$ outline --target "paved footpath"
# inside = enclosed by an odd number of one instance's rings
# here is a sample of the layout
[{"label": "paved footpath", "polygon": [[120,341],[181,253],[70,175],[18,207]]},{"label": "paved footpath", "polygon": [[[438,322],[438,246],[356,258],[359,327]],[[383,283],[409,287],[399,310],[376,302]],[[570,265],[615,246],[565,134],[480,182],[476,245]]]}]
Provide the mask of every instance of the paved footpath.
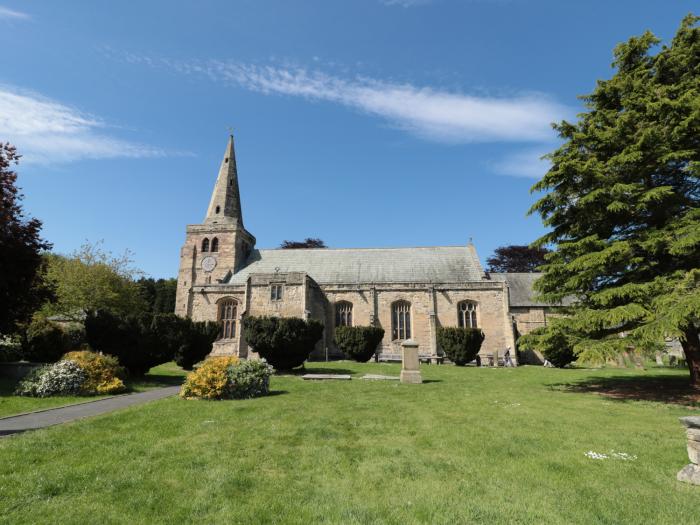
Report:
[{"label": "paved footpath", "polygon": [[7,417],[0,420],[0,437],[29,430],[33,430],[88,417],[107,413],[127,407],[176,395],[181,387],[171,386],[151,390],[144,392],[118,396],[62,407],[55,408],[27,414]]}]

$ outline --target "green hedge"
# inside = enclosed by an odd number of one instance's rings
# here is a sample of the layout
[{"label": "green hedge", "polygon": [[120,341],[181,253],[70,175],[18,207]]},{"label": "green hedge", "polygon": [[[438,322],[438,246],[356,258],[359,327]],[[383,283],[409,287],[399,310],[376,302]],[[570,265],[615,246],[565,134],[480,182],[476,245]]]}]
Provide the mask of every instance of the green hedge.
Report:
[{"label": "green hedge", "polygon": [[248,344],[263,358],[277,370],[288,370],[302,365],[314,348],[315,343],[320,339],[323,333],[323,324],[313,319],[305,320],[293,317],[286,318],[276,317],[251,317],[243,319],[243,335]]},{"label": "green hedge", "polygon": [[480,329],[474,328],[442,327],[438,327],[437,334],[438,343],[448,357],[455,365],[462,366],[473,361],[476,357],[481,347],[484,338],[484,334]]},{"label": "green hedge", "polygon": [[350,358],[359,362],[368,362],[374,354],[385,333],[382,328],[371,326],[340,326],[335,329],[334,340],[339,349],[345,353]]}]

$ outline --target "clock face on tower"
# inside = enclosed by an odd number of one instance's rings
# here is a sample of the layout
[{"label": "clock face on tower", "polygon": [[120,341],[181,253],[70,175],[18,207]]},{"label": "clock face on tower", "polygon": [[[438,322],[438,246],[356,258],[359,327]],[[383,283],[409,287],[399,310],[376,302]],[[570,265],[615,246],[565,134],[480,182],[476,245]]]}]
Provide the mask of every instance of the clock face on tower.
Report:
[{"label": "clock face on tower", "polygon": [[202,269],[206,272],[210,272],[214,270],[217,264],[217,260],[214,257],[208,256],[202,260],[201,265]]}]

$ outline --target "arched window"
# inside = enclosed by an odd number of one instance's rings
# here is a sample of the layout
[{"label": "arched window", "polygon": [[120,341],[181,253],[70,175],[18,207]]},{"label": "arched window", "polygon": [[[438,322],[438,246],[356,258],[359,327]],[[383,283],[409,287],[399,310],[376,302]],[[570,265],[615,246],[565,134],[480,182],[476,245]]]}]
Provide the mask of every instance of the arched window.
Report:
[{"label": "arched window", "polygon": [[220,206],[217,205],[215,209],[215,213],[218,214],[219,214],[220,210]]},{"label": "arched window", "polygon": [[398,301],[392,304],[392,340],[402,340],[411,338],[411,315],[410,311],[411,307],[410,303],[406,301]]},{"label": "arched window", "polygon": [[226,299],[219,302],[218,318],[220,326],[220,339],[229,339],[237,337],[236,335],[237,302],[231,299]]},{"label": "arched window", "polygon": [[336,303],[335,308],[335,314],[336,318],[335,325],[338,326],[352,326],[352,311],[353,307],[352,303],[345,301],[341,301]]},{"label": "arched window", "polygon": [[458,325],[462,328],[478,328],[477,319],[477,303],[470,301],[463,301],[458,304],[457,310],[458,316]]},{"label": "arched window", "polygon": [[219,242],[217,237],[214,237],[211,241],[211,252],[218,252]]},{"label": "arched window", "polygon": [[208,238],[204,238],[204,239],[202,242],[202,252],[208,252],[209,250],[210,242]]}]

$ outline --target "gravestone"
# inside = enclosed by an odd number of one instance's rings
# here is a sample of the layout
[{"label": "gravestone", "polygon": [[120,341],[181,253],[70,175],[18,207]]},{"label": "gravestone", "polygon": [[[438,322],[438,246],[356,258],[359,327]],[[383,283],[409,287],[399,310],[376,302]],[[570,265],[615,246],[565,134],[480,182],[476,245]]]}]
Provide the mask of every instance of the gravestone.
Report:
[{"label": "gravestone", "polygon": [[400,383],[419,384],[423,382],[419,368],[418,343],[412,340],[408,340],[401,343],[402,351],[402,369],[400,375]]},{"label": "gravestone", "polygon": [[680,417],[681,422],[686,426],[687,444],[687,451],[691,463],[685,466],[677,475],[677,479],[680,481],[700,486],[700,416]]}]

